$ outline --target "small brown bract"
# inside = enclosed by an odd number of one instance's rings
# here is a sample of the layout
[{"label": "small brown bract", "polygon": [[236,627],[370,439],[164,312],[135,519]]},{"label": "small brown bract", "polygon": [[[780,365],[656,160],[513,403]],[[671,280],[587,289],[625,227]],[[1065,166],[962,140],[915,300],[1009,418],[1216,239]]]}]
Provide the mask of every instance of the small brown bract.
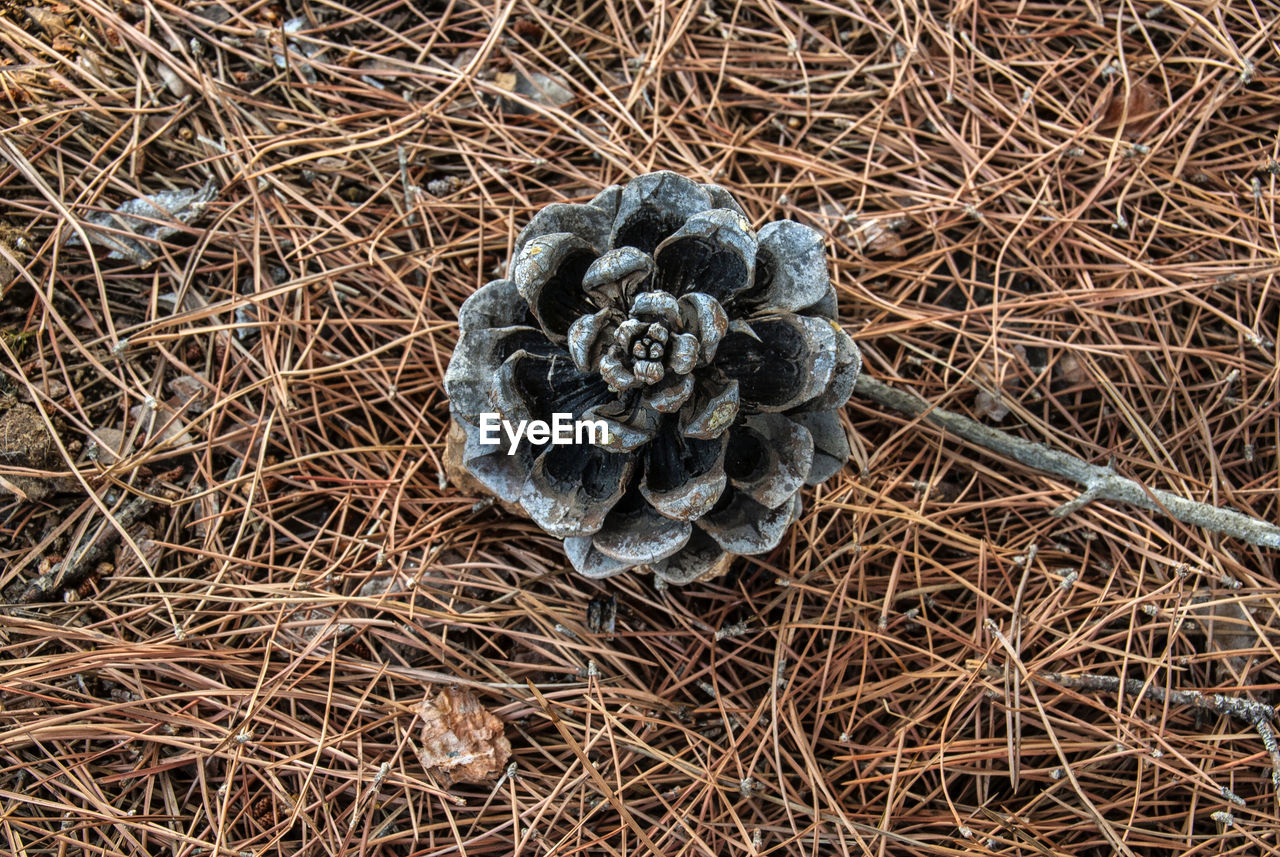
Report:
[{"label": "small brown bract", "polygon": [[503,732],[503,722],[483,707],[475,694],[467,690],[451,686],[443,688],[435,697],[429,697],[419,706],[418,713],[422,720],[421,749],[419,756],[424,768],[443,777],[446,782],[478,783],[494,778],[503,770],[511,754],[511,747]]}]

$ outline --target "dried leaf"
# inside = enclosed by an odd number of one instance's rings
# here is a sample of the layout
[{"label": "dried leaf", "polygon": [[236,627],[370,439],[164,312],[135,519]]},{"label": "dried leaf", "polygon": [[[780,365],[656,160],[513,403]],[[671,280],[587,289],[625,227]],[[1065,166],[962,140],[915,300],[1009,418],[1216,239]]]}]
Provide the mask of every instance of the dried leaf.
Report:
[{"label": "dried leaf", "polygon": [[[323,46],[296,40],[290,37],[302,30],[308,23],[304,17],[295,17],[285,22],[282,26],[283,32],[289,37],[288,44],[290,50],[295,53],[307,57],[314,57],[324,50]],[[283,70],[292,68],[297,70],[301,77],[309,83],[316,83],[318,78],[312,64],[297,57],[287,57],[276,49],[272,53],[274,64],[279,68]]]},{"label": "dried leaf", "polygon": [[1056,374],[1064,381],[1070,384],[1079,384],[1086,383],[1089,379],[1088,371],[1081,361],[1074,354],[1066,353],[1058,360],[1055,368]]},{"label": "dried leaf", "polygon": [[1099,130],[1113,129],[1124,123],[1123,132],[1126,137],[1133,138],[1139,137],[1150,127],[1158,113],[1163,109],[1161,96],[1152,86],[1143,80],[1129,87],[1127,98],[1123,85],[1117,84],[1106,106]]},{"label": "dried leaf", "polygon": [[[157,242],[179,231],[181,227],[196,220],[217,195],[217,187],[211,179],[202,188],[162,192],[125,201],[112,212],[94,212],[84,217],[85,231],[91,242],[112,249],[107,258],[126,258],[141,266],[146,266],[154,262],[156,257],[142,242],[134,239],[129,233],[149,242]],[[69,246],[78,246],[82,244],[78,234],[71,232],[65,243]]]},{"label": "dried leaf", "polygon": [[327,653],[332,649],[333,644],[350,634],[356,629],[350,623],[338,621],[339,613],[331,605],[326,604],[299,609],[289,617],[290,629],[309,647],[314,644],[316,651]]},{"label": "dried leaf", "polygon": [[458,53],[448,64],[455,69],[466,69],[478,56],[480,51],[476,48],[466,48]]},{"label": "dried leaf", "polygon": [[466,185],[466,181],[457,176],[450,175],[440,178],[432,179],[427,182],[427,192],[436,197],[445,197],[457,191]]},{"label": "dried leaf", "polygon": [[126,437],[124,432],[116,428],[108,427],[100,427],[92,431],[88,438],[86,448],[90,453],[91,458],[95,457],[98,462],[105,466],[109,466],[118,461],[124,449]]},{"label": "dried leaf", "polygon": [[415,585],[415,575],[398,570],[374,576],[362,585],[359,592],[361,598],[378,598],[384,596],[393,596],[414,591]]},{"label": "dried leaf", "polygon": [[208,390],[207,383],[195,375],[186,374],[169,379],[166,386],[178,402],[184,403],[184,408],[187,413],[196,414],[203,412],[205,408],[205,400]]},{"label": "dried leaf", "polygon": [[478,783],[494,777],[502,771],[511,753],[510,742],[503,736],[503,722],[484,708],[473,692],[455,687],[446,687],[433,698],[429,698],[420,705],[418,712],[423,722],[421,737],[422,749],[419,757],[426,770],[439,774],[448,782]]},{"label": "dried leaf", "polygon": [[493,79],[494,85],[508,92],[515,91],[517,80],[517,74],[510,72],[500,72],[495,74]]},{"label": "dried leaf", "polygon": [[852,231],[856,249],[863,254],[881,253],[896,258],[903,258],[907,253],[898,231],[904,223],[883,218],[876,218],[858,224]]},{"label": "dried leaf", "polygon": [[189,94],[190,88],[171,66],[163,62],[156,61],[156,70],[164,84],[175,97],[181,98]]},{"label": "dried leaf", "polygon": [[[504,90],[523,97],[524,100],[551,107],[559,107],[568,103],[575,97],[562,78],[554,77],[538,72],[534,72],[527,75],[508,72],[500,72],[494,75],[494,83]],[[503,109],[511,113],[528,114],[534,112],[529,107],[511,98],[503,97],[502,102]]]},{"label": "dried leaf", "polygon": [[[148,565],[153,568],[161,562],[165,552],[164,542],[156,540],[156,533],[153,527],[143,524],[131,530],[129,534]],[[116,546],[114,575],[128,576],[142,571],[143,565],[137,553],[128,545],[122,542]]]},{"label": "dried leaf", "polygon": [[386,90],[388,85],[382,81],[396,79],[401,71],[400,67],[392,63],[378,60],[367,60],[359,65],[362,71],[372,72],[375,74],[362,74],[360,80],[380,90]]},{"label": "dried leaf", "polygon": [[50,36],[56,36],[66,31],[68,27],[65,17],[47,8],[35,6],[31,6],[26,9],[27,16]]},{"label": "dried leaf", "polygon": [[1004,404],[1003,397],[981,389],[975,396],[974,405],[974,413],[979,418],[988,418],[994,422],[1000,422],[1010,413],[1009,408]]},{"label": "dried leaf", "polygon": [[40,83],[40,78],[32,72],[22,68],[12,69],[0,67],[0,97],[11,100],[18,105],[25,105],[33,100],[32,90]]},{"label": "dried leaf", "polygon": [[550,76],[539,72],[535,72],[518,82],[517,91],[530,97],[534,100],[544,104],[555,106],[561,106],[571,101],[575,97],[562,78]]},{"label": "dried leaf", "polygon": [[168,402],[145,402],[130,408],[130,414],[133,419],[142,421],[146,435],[150,438],[159,433],[159,443],[172,443],[178,446],[185,446],[194,442],[193,437],[186,430],[187,424],[178,413],[185,403],[176,398]]},{"label": "dried leaf", "polygon": [[1242,681],[1247,679],[1246,668],[1250,660],[1239,652],[1252,649],[1260,644],[1260,639],[1254,628],[1251,614],[1241,598],[1215,593],[1209,593],[1201,590],[1192,601],[1195,605],[1187,611],[1199,620],[1205,636],[1206,650],[1223,655],[1226,664]]},{"label": "dried leaf", "polygon": [[87,76],[104,80],[113,80],[119,78],[119,73],[113,65],[105,61],[102,53],[80,44],[74,64]]},{"label": "dried leaf", "polygon": [[[50,375],[43,377],[30,377],[31,385],[48,400],[58,400],[67,394],[68,388],[66,384],[57,378]],[[19,399],[24,402],[34,401],[31,392],[26,386],[20,387],[17,394]]]}]

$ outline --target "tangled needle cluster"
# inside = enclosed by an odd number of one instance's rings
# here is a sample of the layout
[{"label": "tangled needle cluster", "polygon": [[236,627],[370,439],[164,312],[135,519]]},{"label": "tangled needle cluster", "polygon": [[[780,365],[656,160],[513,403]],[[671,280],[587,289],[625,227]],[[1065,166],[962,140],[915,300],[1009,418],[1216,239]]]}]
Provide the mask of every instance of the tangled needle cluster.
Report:
[{"label": "tangled needle cluster", "polygon": [[[453,418],[466,437],[459,454],[463,468],[498,499],[518,505],[545,531],[560,538],[577,572],[601,578],[632,568],[646,569],[670,583],[681,584],[722,573],[732,557],[774,549],[800,512],[800,489],[833,476],[850,454],[838,412],[850,396],[862,362],[856,345],[836,323],[836,304],[820,233],[793,221],[776,221],[755,232],[728,191],[665,171],[646,174],[603,191],[587,204],[551,204],[539,211],[518,238],[508,278],[491,281],[466,300],[460,313],[461,336],[445,377]],[[522,441],[514,450],[480,443],[479,419],[488,412],[510,421],[546,420],[558,413],[607,423],[607,436],[580,446]]]}]

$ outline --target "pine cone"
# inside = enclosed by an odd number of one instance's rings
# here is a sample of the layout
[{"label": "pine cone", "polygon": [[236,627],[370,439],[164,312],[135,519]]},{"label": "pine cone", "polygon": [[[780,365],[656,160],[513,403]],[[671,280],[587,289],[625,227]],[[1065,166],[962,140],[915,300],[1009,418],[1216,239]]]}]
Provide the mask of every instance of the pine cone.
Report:
[{"label": "pine cone", "polygon": [[[444,379],[454,421],[465,433],[462,468],[498,499],[520,507],[545,531],[565,540],[566,553],[579,573],[600,579],[635,567],[677,585],[723,573],[733,555],[763,554],[776,546],[801,509],[800,489],[831,478],[847,460],[850,448],[837,414],[850,396],[862,363],[857,347],[835,321],[836,305],[820,233],[793,221],[770,222],[756,234],[728,191],[663,171],[605,189],[588,204],[548,204],[518,236],[508,278],[491,281],[466,300],[459,315],[461,336]],[[556,412],[606,422],[608,436],[583,445],[521,442],[515,447],[481,444],[480,418],[488,412],[516,425],[522,420],[551,420]]]}]

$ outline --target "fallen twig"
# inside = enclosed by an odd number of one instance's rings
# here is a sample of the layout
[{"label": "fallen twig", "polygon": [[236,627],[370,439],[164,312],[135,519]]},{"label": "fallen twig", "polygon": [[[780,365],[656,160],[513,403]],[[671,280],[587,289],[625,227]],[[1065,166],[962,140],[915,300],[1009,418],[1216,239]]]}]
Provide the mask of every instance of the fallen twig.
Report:
[{"label": "fallen twig", "polygon": [[1270,705],[1240,697],[1217,694],[1205,694],[1197,690],[1169,690],[1132,678],[1123,681],[1118,677],[1093,674],[1069,674],[1053,672],[1043,672],[1038,674],[1040,678],[1067,688],[1114,693],[1123,693],[1189,707],[1212,711],[1219,714],[1232,716],[1252,724],[1260,721],[1267,721],[1275,718],[1275,708]]},{"label": "fallen twig", "polygon": [[[1086,673],[1082,674],[1070,674],[1054,672],[1028,673],[1043,681],[1071,689],[1098,692],[1124,694],[1212,712],[1233,717],[1249,724],[1257,731],[1272,761],[1271,778],[1274,785],[1280,789],[1280,747],[1270,722],[1276,716],[1275,706],[1242,697],[1219,694],[1206,694],[1198,690],[1170,690],[1133,678],[1122,680],[1118,677]],[[1003,673],[997,666],[988,664],[983,671],[990,678],[1002,677]]]},{"label": "fallen twig", "polygon": [[70,552],[66,558],[54,564],[46,571],[30,581],[10,603],[15,605],[33,603],[46,600],[53,594],[65,588],[74,588],[88,578],[100,561],[126,531],[150,512],[156,502],[153,496],[163,483],[181,474],[181,467],[156,475],[143,493],[129,500],[111,520],[104,523],[93,539],[84,546]]},{"label": "fallen twig", "polygon": [[1054,510],[1052,514],[1061,517],[1076,511],[1093,500],[1109,500],[1163,513],[1182,522],[1196,525],[1265,547],[1280,548],[1280,527],[1238,512],[1187,499],[1160,489],[1147,487],[1136,481],[1116,474],[1107,468],[1087,463],[1073,455],[990,428],[964,416],[935,407],[913,394],[899,390],[863,374],[857,381],[855,392],[882,405],[914,417],[918,416],[964,440],[1031,468],[1078,483],[1086,489],[1081,495]]}]

